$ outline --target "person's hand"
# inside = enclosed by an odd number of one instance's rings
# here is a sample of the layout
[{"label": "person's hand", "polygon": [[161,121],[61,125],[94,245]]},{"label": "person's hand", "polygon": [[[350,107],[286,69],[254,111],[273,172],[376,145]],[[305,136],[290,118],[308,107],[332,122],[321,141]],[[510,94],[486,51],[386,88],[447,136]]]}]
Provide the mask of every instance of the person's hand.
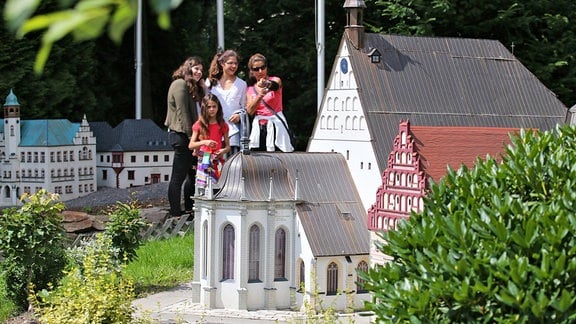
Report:
[{"label": "person's hand", "polygon": [[236,114],[232,114],[229,118],[229,122],[231,123],[234,123],[235,124],[240,122],[240,114],[234,113]]},{"label": "person's hand", "polygon": [[263,96],[267,94],[270,90],[266,87],[266,83],[267,81],[264,77],[257,82],[256,87],[258,93]]},{"label": "person's hand", "polygon": [[215,142],[217,141],[211,140],[205,140],[204,143],[204,145],[209,147],[210,148],[215,148],[217,143]]}]

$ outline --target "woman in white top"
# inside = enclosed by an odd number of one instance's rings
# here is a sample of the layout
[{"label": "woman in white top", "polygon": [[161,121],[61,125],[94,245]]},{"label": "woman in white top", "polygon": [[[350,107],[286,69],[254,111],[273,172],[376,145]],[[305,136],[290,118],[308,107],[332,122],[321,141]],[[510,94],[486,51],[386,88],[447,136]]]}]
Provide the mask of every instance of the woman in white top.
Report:
[{"label": "woman in white top", "polygon": [[234,50],[227,50],[214,56],[209,69],[209,76],[207,82],[207,91],[217,96],[223,108],[224,118],[229,126],[229,134],[231,150],[229,154],[233,154],[239,151],[240,143],[240,114],[245,113],[246,101],[246,93],[247,85],[245,81],[236,76],[238,69],[239,56]]}]

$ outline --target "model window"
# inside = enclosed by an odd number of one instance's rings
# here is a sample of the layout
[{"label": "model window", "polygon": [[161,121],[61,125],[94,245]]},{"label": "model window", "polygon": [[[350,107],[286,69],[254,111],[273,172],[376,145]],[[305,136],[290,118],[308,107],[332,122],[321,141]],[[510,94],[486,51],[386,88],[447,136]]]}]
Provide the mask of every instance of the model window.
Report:
[{"label": "model window", "polygon": [[327,274],[327,287],[326,294],[329,295],[336,295],[338,291],[338,267],[336,263],[333,262],[328,265]]},{"label": "model window", "polygon": [[203,249],[203,257],[202,255],[203,261],[203,278],[206,278],[207,274],[208,262],[208,256],[207,258],[208,250],[208,222],[204,220],[202,233]]},{"label": "model window", "polygon": [[234,266],[235,234],[234,229],[232,225],[229,224],[224,227],[223,232],[223,261],[222,280],[233,279],[234,277]]},{"label": "model window", "polygon": [[248,282],[260,282],[259,274],[260,266],[260,229],[257,225],[253,225],[250,229],[249,240],[249,263],[248,268],[249,273]]},{"label": "model window", "polygon": [[[357,283],[356,291],[357,289],[357,293],[366,293],[368,292],[364,287],[365,282],[366,284],[366,280],[362,279],[358,275],[356,285]],[[361,271],[362,272],[367,272],[368,270],[368,264],[366,261],[362,261],[358,264],[357,269],[357,273]]]},{"label": "model window", "polygon": [[300,260],[299,267],[299,283],[297,291],[302,292],[306,291],[305,290],[305,265],[303,261],[304,260]]},{"label": "model window", "polygon": [[286,232],[282,229],[277,229],[275,236],[275,280],[285,280],[285,269],[286,247]]}]

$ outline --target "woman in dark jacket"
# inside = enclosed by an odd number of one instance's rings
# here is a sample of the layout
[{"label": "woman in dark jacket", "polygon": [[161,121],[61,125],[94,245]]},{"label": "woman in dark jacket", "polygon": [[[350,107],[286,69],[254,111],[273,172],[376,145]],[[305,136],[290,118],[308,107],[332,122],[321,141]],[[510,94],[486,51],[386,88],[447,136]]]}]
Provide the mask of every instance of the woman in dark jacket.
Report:
[{"label": "woman in dark jacket", "polygon": [[[189,57],[172,75],[173,80],[168,91],[167,102],[167,113],[165,123],[169,131],[169,141],[174,150],[172,172],[168,190],[168,196],[170,207],[170,216],[178,217],[185,213],[191,213],[193,205],[192,196],[194,192],[197,159],[188,148],[189,141],[192,133],[192,125],[198,118],[199,104],[204,95],[203,65],[200,59],[196,57]],[[181,199],[183,183],[184,185],[184,211],[182,211]]]}]

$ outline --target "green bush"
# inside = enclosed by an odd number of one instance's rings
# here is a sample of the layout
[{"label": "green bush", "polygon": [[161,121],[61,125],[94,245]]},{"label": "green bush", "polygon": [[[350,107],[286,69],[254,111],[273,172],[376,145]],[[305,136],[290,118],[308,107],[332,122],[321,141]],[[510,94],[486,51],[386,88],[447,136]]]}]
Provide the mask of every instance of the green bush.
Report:
[{"label": "green bush", "polygon": [[59,197],[55,194],[51,194],[44,190],[40,190],[35,195],[23,195],[24,204],[20,209],[13,208],[5,210],[0,219],[0,250],[5,259],[0,264],[4,277],[7,297],[22,309],[27,307],[28,288],[31,284],[41,289],[47,287],[50,282],[57,282],[62,276],[62,272],[67,262],[65,250],[65,230],[61,224],[62,219],[61,212],[65,206],[57,201]]},{"label": "green bush", "polygon": [[121,268],[113,257],[114,253],[110,237],[103,235],[98,235],[96,241],[84,245],[84,256],[80,266],[74,266],[61,281],[56,289],[51,291],[43,290],[37,295],[31,296],[41,323],[53,324],[114,323],[131,323],[133,310],[130,304],[134,296],[132,281],[121,276]]},{"label": "green bush", "polygon": [[132,261],[136,255],[136,249],[142,244],[142,230],[148,224],[140,215],[140,210],[136,205],[136,203],[127,204],[118,202],[115,209],[110,215],[104,234],[110,238],[113,246],[119,249],[120,255],[128,261]]},{"label": "green bush", "polygon": [[424,202],[424,212],[414,214],[395,231],[380,234],[384,243],[378,246],[383,253],[392,257],[392,261],[382,266],[378,266],[361,275],[367,281],[366,288],[374,293],[374,300],[367,305],[381,321],[406,322],[439,322],[570,323],[576,321],[576,165],[576,130],[568,126],[558,126],[554,131],[533,133],[522,131],[519,137],[514,137],[500,164],[494,159],[478,160],[473,169],[462,168],[457,171],[452,170],[437,184],[432,184]]}]

